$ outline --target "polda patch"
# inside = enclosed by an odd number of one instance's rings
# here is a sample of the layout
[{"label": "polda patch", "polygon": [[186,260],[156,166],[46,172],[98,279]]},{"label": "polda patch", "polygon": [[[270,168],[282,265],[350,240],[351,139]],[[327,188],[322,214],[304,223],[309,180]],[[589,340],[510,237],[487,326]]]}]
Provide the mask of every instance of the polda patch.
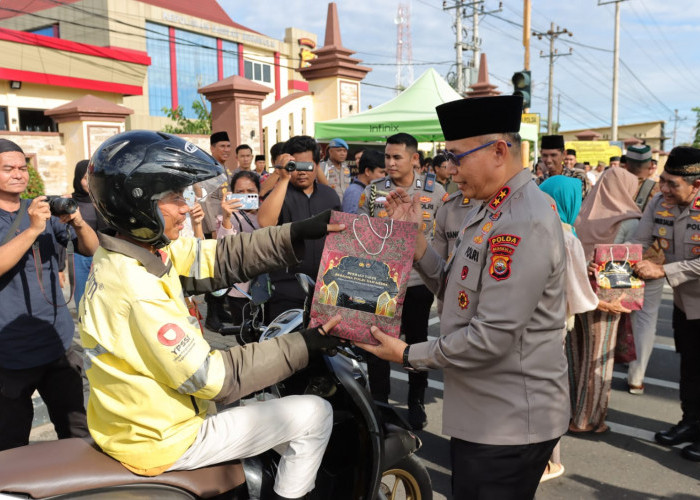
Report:
[{"label": "polda patch", "polygon": [[499,281],[504,280],[509,278],[511,274],[511,267],[512,259],[510,256],[501,254],[496,254],[491,256],[491,262],[489,270],[489,273],[495,280]]}]

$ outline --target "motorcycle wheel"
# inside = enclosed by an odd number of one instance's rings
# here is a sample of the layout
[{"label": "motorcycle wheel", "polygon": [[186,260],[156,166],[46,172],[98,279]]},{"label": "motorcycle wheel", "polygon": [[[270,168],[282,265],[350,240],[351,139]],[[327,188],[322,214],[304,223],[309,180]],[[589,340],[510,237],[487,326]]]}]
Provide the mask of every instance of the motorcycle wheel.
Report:
[{"label": "motorcycle wheel", "polygon": [[384,498],[388,500],[432,500],[432,489],[430,477],[425,467],[420,459],[414,455],[409,455],[383,473],[379,490],[380,494],[380,498]]}]

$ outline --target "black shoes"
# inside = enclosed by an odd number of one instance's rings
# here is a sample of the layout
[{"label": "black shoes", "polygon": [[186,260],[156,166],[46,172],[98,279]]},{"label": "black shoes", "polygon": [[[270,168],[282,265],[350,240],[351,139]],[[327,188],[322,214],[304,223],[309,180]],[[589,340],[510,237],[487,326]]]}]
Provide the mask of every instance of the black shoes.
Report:
[{"label": "black shoes", "polygon": [[693,461],[700,462],[700,441],[697,441],[687,446],[682,449],[681,454],[685,459]]},{"label": "black shoes", "polygon": [[408,403],[408,420],[410,425],[413,430],[421,430],[425,428],[427,424],[427,417],[424,404],[421,402],[416,401]]},{"label": "black shoes", "polygon": [[[696,422],[688,422],[681,421],[677,425],[673,426],[668,430],[655,433],[655,440],[660,444],[670,446],[686,442],[694,442],[700,440],[700,423]],[[700,460],[700,443],[695,443],[696,447],[694,452],[692,449],[689,453],[694,453],[699,456],[698,460]]]}]

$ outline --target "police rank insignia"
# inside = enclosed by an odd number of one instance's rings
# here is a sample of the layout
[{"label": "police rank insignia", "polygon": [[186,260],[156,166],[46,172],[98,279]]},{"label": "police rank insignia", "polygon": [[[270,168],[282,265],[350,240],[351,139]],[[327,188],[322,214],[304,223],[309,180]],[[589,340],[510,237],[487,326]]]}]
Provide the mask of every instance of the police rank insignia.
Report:
[{"label": "police rank insignia", "polygon": [[467,295],[465,291],[464,290],[460,290],[458,294],[458,304],[461,309],[465,309],[467,308],[469,304],[469,300]]},{"label": "police rank insignia", "polygon": [[696,197],[692,204],[692,208],[695,210],[700,210],[700,196],[699,196],[697,197]]},{"label": "police rank insignia", "polygon": [[510,193],[510,189],[508,186],[504,186],[494,198],[493,198],[489,204],[489,208],[490,207],[495,210],[503,203]]},{"label": "police rank insignia", "polygon": [[700,222],[700,214],[698,215],[689,217],[691,218],[691,219],[695,221]]},{"label": "police rank insignia", "polygon": [[672,213],[667,210],[662,210],[664,211],[660,211],[656,212],[656,214],[662,217],[672,217],[673,215]]},{"label": "police rank insignia", "polygon": [[467,266],[463,266],[461,273],[461,278],[462,280],[466,279],[468,275],[468,271],[469,271]]},{"label": "police rank insignia", "polygon": [[447,193],[445,193],[442,198],[441,201],[443,202],[447,201],[448,197],[449,199],[449,194]]}]

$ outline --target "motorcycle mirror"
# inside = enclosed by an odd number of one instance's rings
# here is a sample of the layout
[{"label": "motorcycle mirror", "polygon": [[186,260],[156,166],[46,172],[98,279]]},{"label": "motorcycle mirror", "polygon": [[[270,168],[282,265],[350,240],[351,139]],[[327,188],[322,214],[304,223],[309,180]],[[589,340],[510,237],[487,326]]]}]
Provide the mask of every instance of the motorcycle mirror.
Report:
[{"label": "motorcycle mirror", "polygon": [[315,282],[312,278],[305,274],[301,273],[296,273],[295,276],[298,282],[304,291],[307,296],[311,294],[315,287]]}]

